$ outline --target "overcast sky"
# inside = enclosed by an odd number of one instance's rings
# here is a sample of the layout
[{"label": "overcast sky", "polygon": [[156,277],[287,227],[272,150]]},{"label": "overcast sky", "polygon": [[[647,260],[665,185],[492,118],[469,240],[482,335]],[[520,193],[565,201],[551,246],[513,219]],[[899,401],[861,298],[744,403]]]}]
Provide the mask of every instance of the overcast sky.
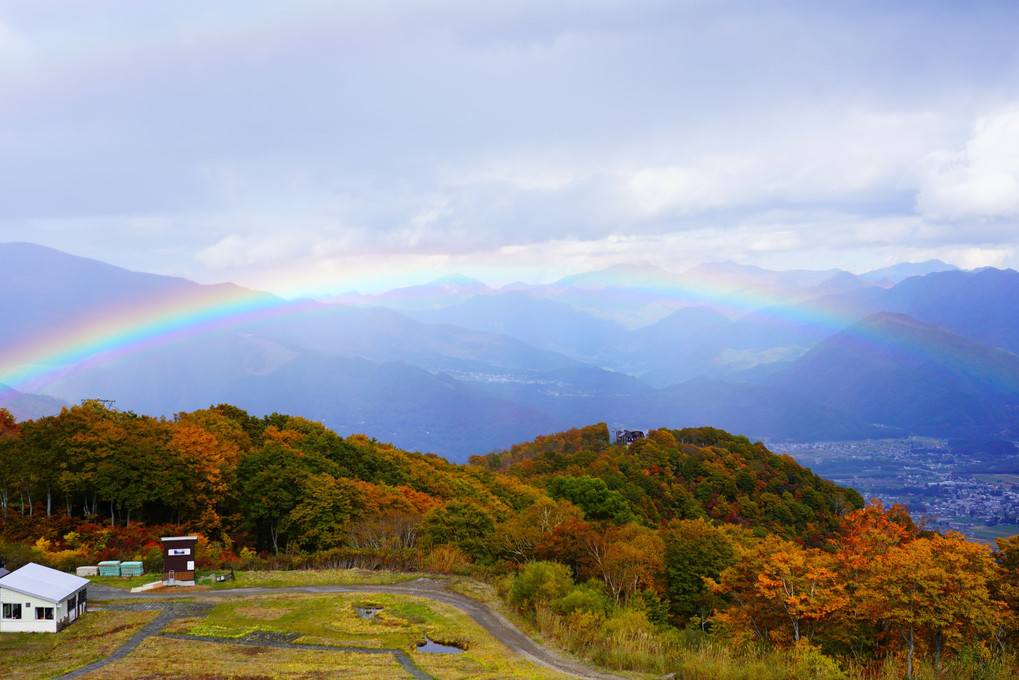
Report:
[{"label": "overcast sky", "polygon": [[458,272],[498,284],[517,280],[544,281],[621,262],[647,263],[678,271],[705,261],[728,260],[778,269],[836,267],[861,272],[898,262],[940,258],[962,267],[1019,265],[1019,2],[930,1],[797,2],[676,0],[478,1],[278,1],[0,0],[0,241],[29,241],[139,270],[242,284],[285,294],[380,290]]}]

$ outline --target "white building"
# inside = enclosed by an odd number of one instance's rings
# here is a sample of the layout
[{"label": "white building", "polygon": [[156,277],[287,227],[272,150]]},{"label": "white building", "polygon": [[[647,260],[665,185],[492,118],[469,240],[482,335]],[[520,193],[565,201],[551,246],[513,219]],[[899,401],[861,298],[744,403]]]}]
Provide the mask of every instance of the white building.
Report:
[{"label": "white building", "polygon": [[88,579],[82,578],[33,563],[30,563],[0,578],[0,632],[57,632],[84,613],[86,609]]}]

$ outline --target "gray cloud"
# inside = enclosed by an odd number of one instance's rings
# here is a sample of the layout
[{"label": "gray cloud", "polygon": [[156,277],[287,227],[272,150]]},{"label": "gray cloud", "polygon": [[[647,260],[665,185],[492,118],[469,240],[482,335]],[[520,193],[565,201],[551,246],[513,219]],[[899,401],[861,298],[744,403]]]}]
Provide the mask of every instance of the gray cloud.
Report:
[{"label": "gray cloud", "polygon": [[[533,257],[534,248],[559,249],[564,263],[653,256],[662,242],[683,242],[687,251],[757,262],[850,266],[918,252],[994,253],[997,262],[1014,264],[1014,231],[1000,226],[1016,217],[1015,92],[1019,92],[1019,9],[1013,3],[597,2],[540,3],[376,2],[77,3],[44,1],[0,6],[0,240],[33,240],[126,265],[205,278],[256,276],[267,267],[338,256],[400,253],[448,263]],[[839,260],[847,223],[864,227],[852,238],[855,255]],[[972,229],[973,219],[999,224]]]}]

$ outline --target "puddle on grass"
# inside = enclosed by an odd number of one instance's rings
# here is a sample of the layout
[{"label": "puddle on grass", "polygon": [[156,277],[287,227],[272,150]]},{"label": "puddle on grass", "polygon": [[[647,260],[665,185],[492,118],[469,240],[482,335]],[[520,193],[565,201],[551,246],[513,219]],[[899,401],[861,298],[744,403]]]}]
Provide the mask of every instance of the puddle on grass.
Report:
[{"label": "puddle on grass", "polygon": [[383,610],[383,607],[355,607],[355,610],[359,618],[364,619],[375,619],[377,613]]},{"label": "puddle on grass", "polygon": [[458,647],[449,645],[444,645],[430,640],[427,635],[424,636],[425,642],[422,644],[417,645],[417,651],[428,653],[449,654],[462,653],[464,650]]}]

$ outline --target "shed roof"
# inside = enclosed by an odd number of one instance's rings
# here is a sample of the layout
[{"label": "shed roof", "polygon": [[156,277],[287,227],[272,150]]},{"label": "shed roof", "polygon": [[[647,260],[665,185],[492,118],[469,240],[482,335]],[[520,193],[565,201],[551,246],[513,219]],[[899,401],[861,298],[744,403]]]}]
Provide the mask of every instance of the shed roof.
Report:
[{"label": "shed roof", "polygon": [[164,541],[182,541],[186,540],[191,541],[197,541],[198,537],[196,536],[179,536],[175,537],[163,537],[159,540]]},{"label": "shed roof", "polygon": [[34,563],[30,563],[0,578],[0,587],[52,602],[59,602],[89,583],[88,579],[69,574]]}]

